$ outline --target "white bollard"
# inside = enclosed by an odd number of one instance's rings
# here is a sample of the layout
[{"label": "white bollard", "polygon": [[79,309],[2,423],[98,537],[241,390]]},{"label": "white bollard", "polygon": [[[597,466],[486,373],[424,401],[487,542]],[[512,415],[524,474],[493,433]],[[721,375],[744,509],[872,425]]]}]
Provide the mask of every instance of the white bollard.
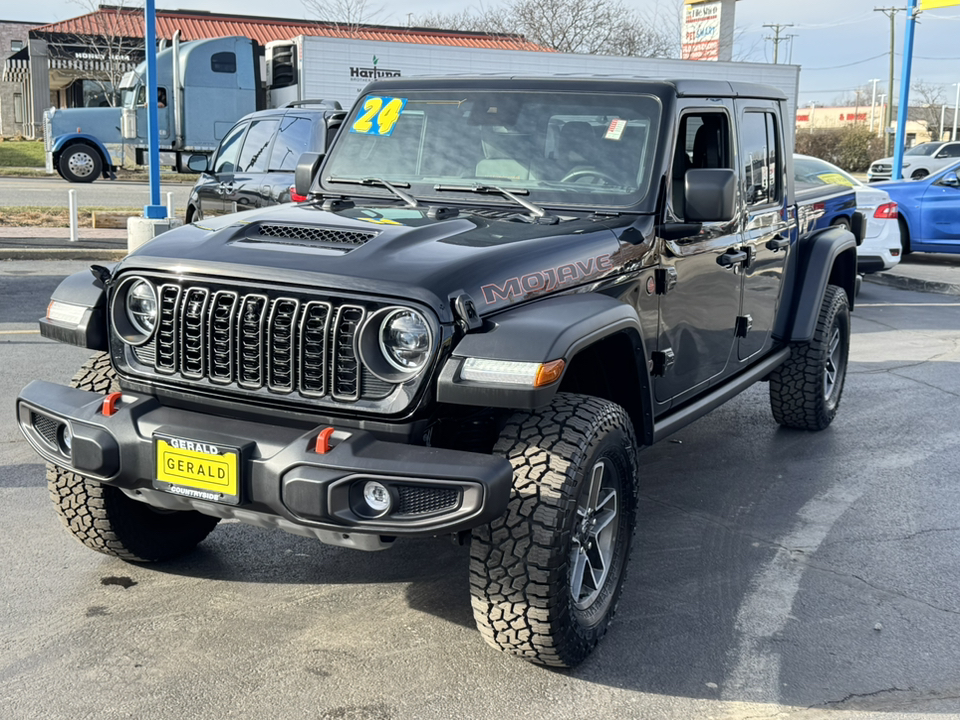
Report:
[{"label": "white bollard", "polygon": [[78,220],[76,194],[76,190],[70,189],[68,192],[69,218],[70,228],[70,242],[78,242]]},{"label": "white bollard", "polygon": [[174,218],[174,211],[173,192],[166,192],[166,198],[167,214],[168,218]]}]

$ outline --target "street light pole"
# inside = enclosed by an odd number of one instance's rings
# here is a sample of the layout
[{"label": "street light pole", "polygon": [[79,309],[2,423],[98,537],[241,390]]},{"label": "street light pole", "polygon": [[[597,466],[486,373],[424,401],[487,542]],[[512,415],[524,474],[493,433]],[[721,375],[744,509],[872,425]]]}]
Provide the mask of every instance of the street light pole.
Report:
[{"label": "street light pole", "polygon": [[873,79],[870,81],[873,85],[872,92],[871,111],[870,122],[870,132],[872,133],[875,128],[876,102],[877,94],[877,84],[880,79]]},{"label": "street light pole", "polygon": [[958,121],[958,112],[960,112],[960,83],[955,83],[957,90],[953,120],[953,128],[952,130],[951,141],[956,141],[957,137]]},{"label": "street light pole", "polygon": [[[887,93],[880,93],[880,105],[883,112],[883,118],[887,117],[886,113],[887,111],[886,105]],[[882,125],[878,129],[878,137],[882,137],[884,132],[884,128]]]}]

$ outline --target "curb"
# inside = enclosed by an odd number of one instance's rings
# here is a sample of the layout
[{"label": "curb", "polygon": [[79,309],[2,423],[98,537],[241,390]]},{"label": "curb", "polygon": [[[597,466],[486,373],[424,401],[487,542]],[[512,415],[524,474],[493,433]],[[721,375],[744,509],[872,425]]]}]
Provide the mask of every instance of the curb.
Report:
[{"label": "curb", "polygon": [[9,260],[121,260],[128,254],[126,249],[120,250],[101,248],[5,248],[0,250],[0,261]]},{"label": "curb", "polygon": [[960,296],[960,285],[920,279],[907,276],[881,272],[865,275],[864,278],[867,282],[894,287],[901,289],[927,293]]}]

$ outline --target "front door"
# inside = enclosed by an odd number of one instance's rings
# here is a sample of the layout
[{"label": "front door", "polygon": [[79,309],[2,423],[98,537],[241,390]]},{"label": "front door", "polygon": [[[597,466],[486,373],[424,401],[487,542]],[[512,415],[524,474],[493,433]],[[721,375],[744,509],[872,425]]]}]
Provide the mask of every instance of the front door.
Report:
[{"label": "front door", "polygon": [[742,307],[737,327],[739,360],[744,361],[768,348],[781,296],[785,261],[790,251],[793,228],[784,211],[784,199],[786,183],[782,132],[779,124],[776,102],[739,99],[736,103],[739,120],[740,173],[745,210],[743,246],[749,257],[742,270],[743,286]]},{"label": "front door", "polygon": [[218,216],[233,211],[231,202],[230,209],[225,205],[224,196],[226,189],[232,181],[236,170],[243,136],[249,123],[243,122],[231,129],[221,142],[214,157],[211,171],[202,175],[202,183],[198,185],[197,190],[200,218]]},{"label": "front door", "polygon": [[[699,231],[688,236],[664,240],[660,269],[659,337],[655,365],[654,391],[657,403],[682,402],[685,396],[726,374],[735,343],[735,326],[740,305],[741,281],[739,265],[722,265],[722,255],[738,252],[741,241],[741,220],[739,215],[731,222],[704,224]],[[733,112],[732,101],[719,102],[709,109],[686,107],[680,118],[671,179],[671,200],[665,224],[679,227],[684,219],[684,177],[687,169],[734,168],[735,157],[731,131]]]},{"label": "front door", "polygon": [[269,153],[278,125],[276,118],[252,121],[243,142],[236,169],[230,178],[222,183],[224,207],[227,213],[255,209],[262,206],[260,188],[267,169]]},{"label": "front door", "polygon": [[914,245],[924,244],[927,251],[937,251],[938,246],[953,246],[954,252],[960,241],[960,187],[942,183],[946,177],[956,178],[956,173],[951,171],[929,186],[923,195],[920,205],[920,236]]}]

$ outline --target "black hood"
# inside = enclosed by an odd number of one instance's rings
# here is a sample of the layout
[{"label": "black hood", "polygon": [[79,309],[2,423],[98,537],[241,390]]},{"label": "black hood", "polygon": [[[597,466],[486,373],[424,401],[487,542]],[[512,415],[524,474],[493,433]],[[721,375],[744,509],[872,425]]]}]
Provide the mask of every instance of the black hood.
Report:
[{"label": "black hood", "polygon": [[325,211],[318,204],[288,205],[227,216],[168,231],[135,251],[118,268],[119,273],[135,269],[172,271],[185,274],[217,276],[418,301],[433,308],[443,322],[451,321],[450,299],[465,291],[472,297],[481,315],[535,296],[584,285],[613,272],[619,242],[614,232],[596,217],[571,218],[552,225],[535,223],[510,209],[463,211],[457,216],[441,220],[428,217],[427,209],[392,205]]}]

